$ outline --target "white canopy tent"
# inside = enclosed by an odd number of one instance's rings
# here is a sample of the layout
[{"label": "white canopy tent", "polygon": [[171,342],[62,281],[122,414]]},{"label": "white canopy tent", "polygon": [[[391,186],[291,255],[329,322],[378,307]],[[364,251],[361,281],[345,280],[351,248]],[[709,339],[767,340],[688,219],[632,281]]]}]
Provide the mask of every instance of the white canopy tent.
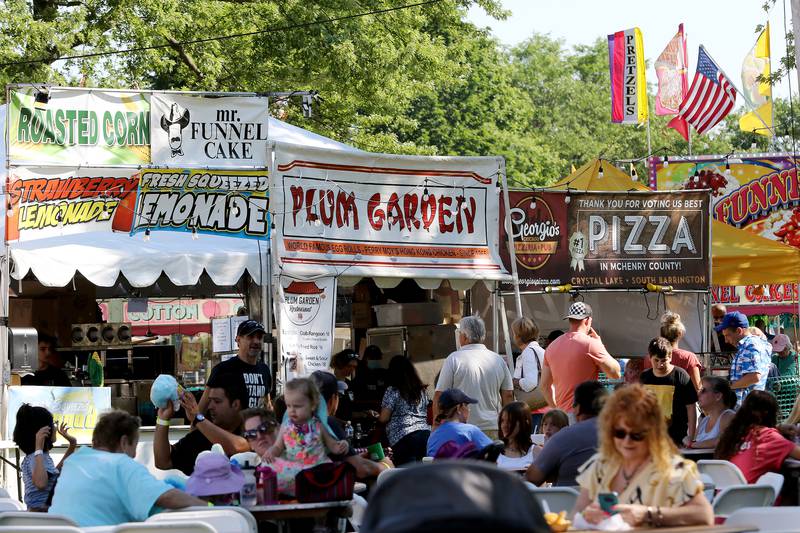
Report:
[{"label": "white canopy tent", "polygon": [[[219,286],[233,286],[246,271],[256,283],[262,284],[262,272],[266,271],[265,259],[268,245],[266,241],[209,235],[193,240],[189,234],[173,232],[157,232],[146,243],[143,234],[135,234],[97,232],[10,243],[9,250],[12,261],[11,278],[22,279],[31,272],[41,284],[51,287],[63,287],[70,283],[76,273],[80,273],[96,286],[109,287],[116,283],[120,274],[134,287],[151,286],[163,272],[176,286],[195,285],[204,271]],[[350,146],[270,117],[269,134],[270,139],[306,146],[354,152],[361,152]],[[7,105],[0,107],[0,124],[5,128]],[[0,141],[0,153],[5,154],[5,134]],[[5,216],[1,216],[0,230],[4,231]],[[5,182],[6,168],[1,176]],[[6,211],[4,201],[1,210]]]}]

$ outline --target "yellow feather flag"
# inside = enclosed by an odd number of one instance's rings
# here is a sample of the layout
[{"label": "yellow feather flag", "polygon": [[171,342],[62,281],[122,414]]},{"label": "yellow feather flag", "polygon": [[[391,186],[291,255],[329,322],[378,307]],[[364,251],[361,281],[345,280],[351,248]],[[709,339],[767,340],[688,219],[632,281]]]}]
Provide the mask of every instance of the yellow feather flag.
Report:
[{"label": "yellow feather flag", "polygon": [[743,89],[742,93],[750,107],[754,110],[742,116],[739,122],[740,129],[747,132],[751,132],[766,136],[772,136],[773,132],[772,87],[768,82],[758,82],[758,75],[767,77],[771,74],[770,55],[770,38],[769,23],[760,35],[755,45],[744,59],[742,67],[742,79]]}]

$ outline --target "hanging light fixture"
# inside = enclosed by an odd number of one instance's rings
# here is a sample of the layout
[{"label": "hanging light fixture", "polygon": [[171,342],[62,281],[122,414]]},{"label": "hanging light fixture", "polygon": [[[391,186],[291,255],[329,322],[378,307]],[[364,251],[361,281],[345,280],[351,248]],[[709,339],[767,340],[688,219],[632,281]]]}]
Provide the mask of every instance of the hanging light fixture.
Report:
[{"label": "hanging light fixture", "polygon": [[730,163],[728,159],[726,157],[726,161],[724,175],[728,177],[730,177],[731,176]]},{"label": "hanging light fixture", "polygon": [[536,197],[532,195],[531,200],[529,206],[531,210],[537,209],[536,208]]},{"label": "hanging light fixture", "polygon": [[192,240],[198,240],[199,238],[199,234],[196,227],[194,225],[192,228]]},{"label": "hanging light fixture", "polygon": [[149,228],[146,228],[143,239],[144,242],[149,242],[151,237],[151,232]]},{"label": "hanging light fixture", "polygon": [[669,165],[669,160],[668,155],[665,154],[663,162],[663,167],[668,167]]},{"label": "hanging light fixture", "polygon": [[602,164],[602,161],[599,166],[598,177],[599,178],[603,178],[604,176],[604,172]]},{"label": "hanging light fixture", "polygon": [[567,205],[568,204],[571,202],[571,198],[568,191],[564,199],[564,201]]}]

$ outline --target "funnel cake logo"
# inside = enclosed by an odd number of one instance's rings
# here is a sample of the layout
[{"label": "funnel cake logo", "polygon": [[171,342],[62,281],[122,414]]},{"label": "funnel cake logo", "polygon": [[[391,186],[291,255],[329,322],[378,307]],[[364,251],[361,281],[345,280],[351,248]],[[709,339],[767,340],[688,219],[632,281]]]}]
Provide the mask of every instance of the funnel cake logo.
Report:
[{"label": "funnel cake logo", "polygon": [[287,315],[290,321],[297,326],[303,326],[312,322],[316,317],[326,297],[324,289],[318,287],[314,281],[305,282],[293,281],[284,289],[284,298],[288,312]]},{"label": "funnel cake logo", "polygon": [[562,230],[546,200],[536,195],[530,195],[522,198],[510,211],[510,215],[516,260],[520,267],[530,270],[536,270],[545,265],[557,252]]}]

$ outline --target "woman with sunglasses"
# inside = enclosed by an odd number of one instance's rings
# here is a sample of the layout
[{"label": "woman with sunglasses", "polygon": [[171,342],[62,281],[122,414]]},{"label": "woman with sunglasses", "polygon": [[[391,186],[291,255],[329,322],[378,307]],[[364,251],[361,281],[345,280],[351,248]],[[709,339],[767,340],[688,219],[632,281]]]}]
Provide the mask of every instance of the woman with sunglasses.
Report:
[{"label": "woman with sunglasses", "polygon": [[701,387],[698,393],[698,403],[705,415],[698,423],[694,441],[687,444],[687,448],[695,448],[712,449],[716,447],[720,436],[730,424],[734,416],[737,398],[726,379],[715,376],[705,376],[701,381]]},{"label": "woman with sunglasses", "polygon": [[780,472],[783,463],[787,458],[800,459],[800,446],[784,438],[775,427],[777,420],[778,402],[770,392],[755,390],[748,394],[730,424],[720,437],[716,450],[715,458],[730,461],[739,467],[748,483],[755,483],[765,472]]},{"label": "woman with sunglasses", "polygon": [[605,500],[616,498],[618,502],[610,511],[621,514],[623,520],[632,526],[676,526],[713,524],[713,511],[703,492],[703,486],[693,462],[684,460],[678,453],[670,437],[656,396],[639,384],[622,386],[606,402],[599,417],[599,451],[581,467],[577,481],[582,489],[573,512],[582,514],[584,519],[596,525],[610,516],[599,504],[600,496]]},{"label": "woman with sunglasses", "polygon": [[278,425],[274,414],[262,408],[251,408],[242,411],[241,414],[244,425],[243,437],[247,440],[252,451],[256,452],[261,457],[274,444],[277,436]]}]

